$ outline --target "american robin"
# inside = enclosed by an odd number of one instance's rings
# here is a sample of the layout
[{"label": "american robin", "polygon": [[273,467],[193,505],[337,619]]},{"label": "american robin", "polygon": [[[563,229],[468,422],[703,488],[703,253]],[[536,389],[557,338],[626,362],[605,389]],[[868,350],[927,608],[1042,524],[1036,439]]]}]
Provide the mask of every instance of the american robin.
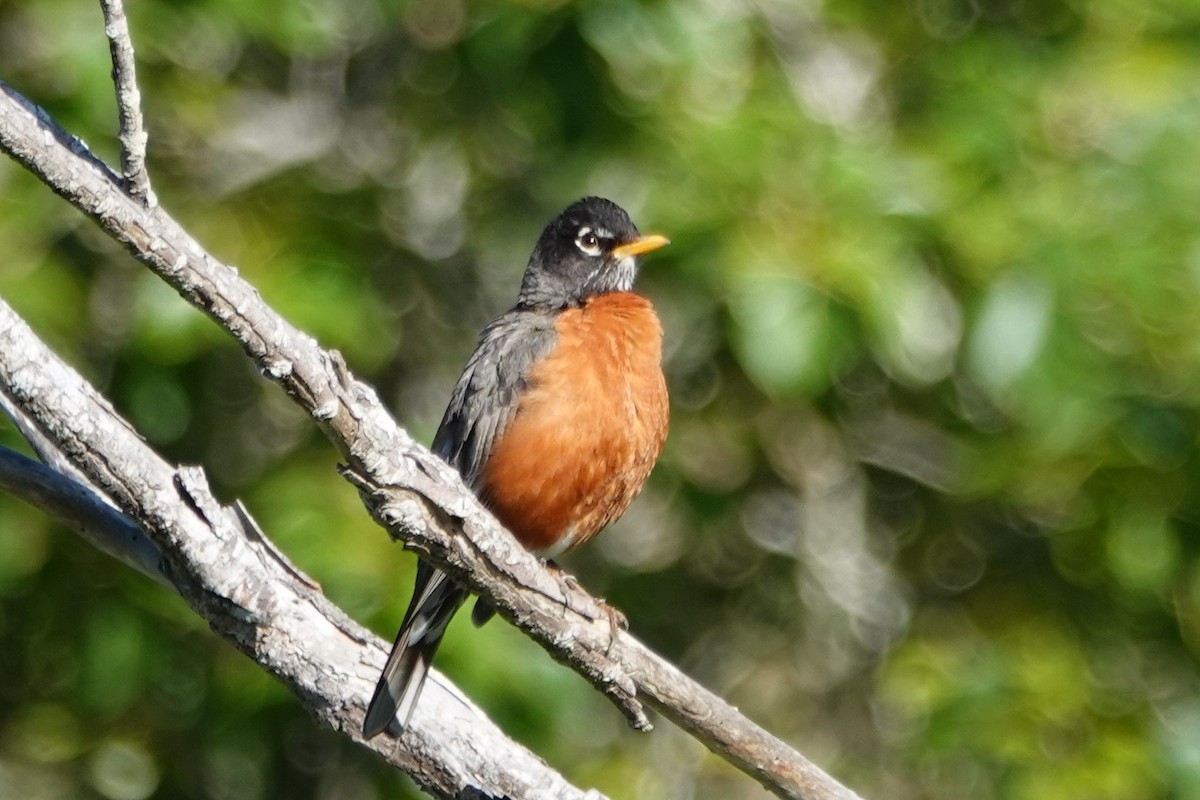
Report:
[{"label": "american robin", "polygon": [[[549,559],[590,539],[625,511],[640,490],[662,450],[668,427],[668,398],[661,366],[662,327],[649,300],[631,291],[638,268],[637,256],[668,244],[665,236],[640,234],[625,211],[610,200],[590,196],[575,202],[544,228],[529,259],[515,306],[486,327],[455,388],[431,448],[459,471],[467,485],[528,550]],[[406,727],[445,629],[468,594],[442,571],[423,562],[419,563],[413,596],[364,720],[363,733],[368,739],[387,729],[397,736]],[[487,605],[477,605],[473,618],[479,625],[491,615]]]}]

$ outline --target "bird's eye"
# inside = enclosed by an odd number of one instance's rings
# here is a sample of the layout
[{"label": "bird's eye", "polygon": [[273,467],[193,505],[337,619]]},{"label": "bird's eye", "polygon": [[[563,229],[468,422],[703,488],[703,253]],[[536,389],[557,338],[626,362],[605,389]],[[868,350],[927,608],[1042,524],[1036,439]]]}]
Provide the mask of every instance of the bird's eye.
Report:
[{"label": "bird's eye", "polygon": [[590,256],[598,256],[601,252],[600,240],[594,231],[587,227],[580,229],[575,241],[578,248],[584,253]]}]

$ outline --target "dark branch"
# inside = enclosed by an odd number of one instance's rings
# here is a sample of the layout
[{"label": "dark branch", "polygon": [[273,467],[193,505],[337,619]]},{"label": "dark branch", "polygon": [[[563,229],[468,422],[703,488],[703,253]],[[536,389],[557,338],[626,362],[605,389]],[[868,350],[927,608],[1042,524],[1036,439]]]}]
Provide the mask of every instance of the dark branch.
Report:
[{"label": "dark branch", "polygon": [[165,573],[161,555],[138,526],[86,487],[65,477],[51,468],[4,447],[0,447],[0,489],[24,500],[78,533],[93,546],[164,585],[173,588]]}]

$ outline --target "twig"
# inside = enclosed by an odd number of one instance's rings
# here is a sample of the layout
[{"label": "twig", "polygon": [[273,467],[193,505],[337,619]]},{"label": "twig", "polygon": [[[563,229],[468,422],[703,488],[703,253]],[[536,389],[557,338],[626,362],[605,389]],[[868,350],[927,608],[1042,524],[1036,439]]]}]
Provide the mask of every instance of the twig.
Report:
[{"label": "twig", "polygon": [[[444,797],[603,800],[598,793],[573,787],[535,756],[503,735],[476,707],[435,674],[402,747],[385,738],[363,743],[359,734],[366,699],[387,655],[386,644],[348,618],[318,591],[312,581],[278,558],[276,551],[242,514],[215,501],[201,469],[173,467],[156,454],[87,382],[49,350],[7,304],[0,300],[0,386],[15,406],[127,513],[167,557],[167,572],[184,598],[217,632],[287,684],[306,707],[324,723],[387,757],[430,791]],[[0,478],[35,502],[42,491],[34,485],[41,467],[18,456],[9,471],[0,457]],[[112,511],[102,503],[74,506],[67,517],[101,515]],[[73,501],[56,481],[49,481],[59,500]]]},{"label": "twig", "polygon": [[639,721],[638,696],[648,697],[667,715],[712,749],[781,797],[811,800],[848,799],[856,796],[797,753],[622,632],[613,639],[607,616],[595,598],[556,579],[512,538],[478,502],[455,472],[400,430],[369,387],[353,379],[337,354],[323,350],[277,315],[235,271],[212,257],[160,208],[148,209],[130,201],[86,161],[69,154],[6,86],[0,85],[0,147],[14,156],[226,329],[269,376],[314,417],[347,459],[373,515],[469,587],[483,595],[500,613],[534,638],[557,659],[570,665],[612,699],[636,726]]},{"label": "twig", "polygon": [[116,93],[120,130],[121,168],[125,188],[130,196],[150,207],[157,206],[157,200],[150,186],[146,163],[146,151],[148,135],[144,128],[140,92],[136,79],[134,52],[122,0],[100,0],[105,23],[104,28],[109,44],[113,66],[112,75]]}]

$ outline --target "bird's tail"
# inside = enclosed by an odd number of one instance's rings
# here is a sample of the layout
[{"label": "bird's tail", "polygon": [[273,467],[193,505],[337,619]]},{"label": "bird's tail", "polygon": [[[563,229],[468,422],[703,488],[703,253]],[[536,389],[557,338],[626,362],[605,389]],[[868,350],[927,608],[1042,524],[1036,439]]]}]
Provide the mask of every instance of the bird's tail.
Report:
[{"label": "bird's tail", "polygon": [[363,725],[363,734],[368,740],[386,729],[397,736],[404,730],[415,707],[432,660],[450,620],[466,598],[467,593],[440,570],[419,562],[413,597],[367,711]]}]

